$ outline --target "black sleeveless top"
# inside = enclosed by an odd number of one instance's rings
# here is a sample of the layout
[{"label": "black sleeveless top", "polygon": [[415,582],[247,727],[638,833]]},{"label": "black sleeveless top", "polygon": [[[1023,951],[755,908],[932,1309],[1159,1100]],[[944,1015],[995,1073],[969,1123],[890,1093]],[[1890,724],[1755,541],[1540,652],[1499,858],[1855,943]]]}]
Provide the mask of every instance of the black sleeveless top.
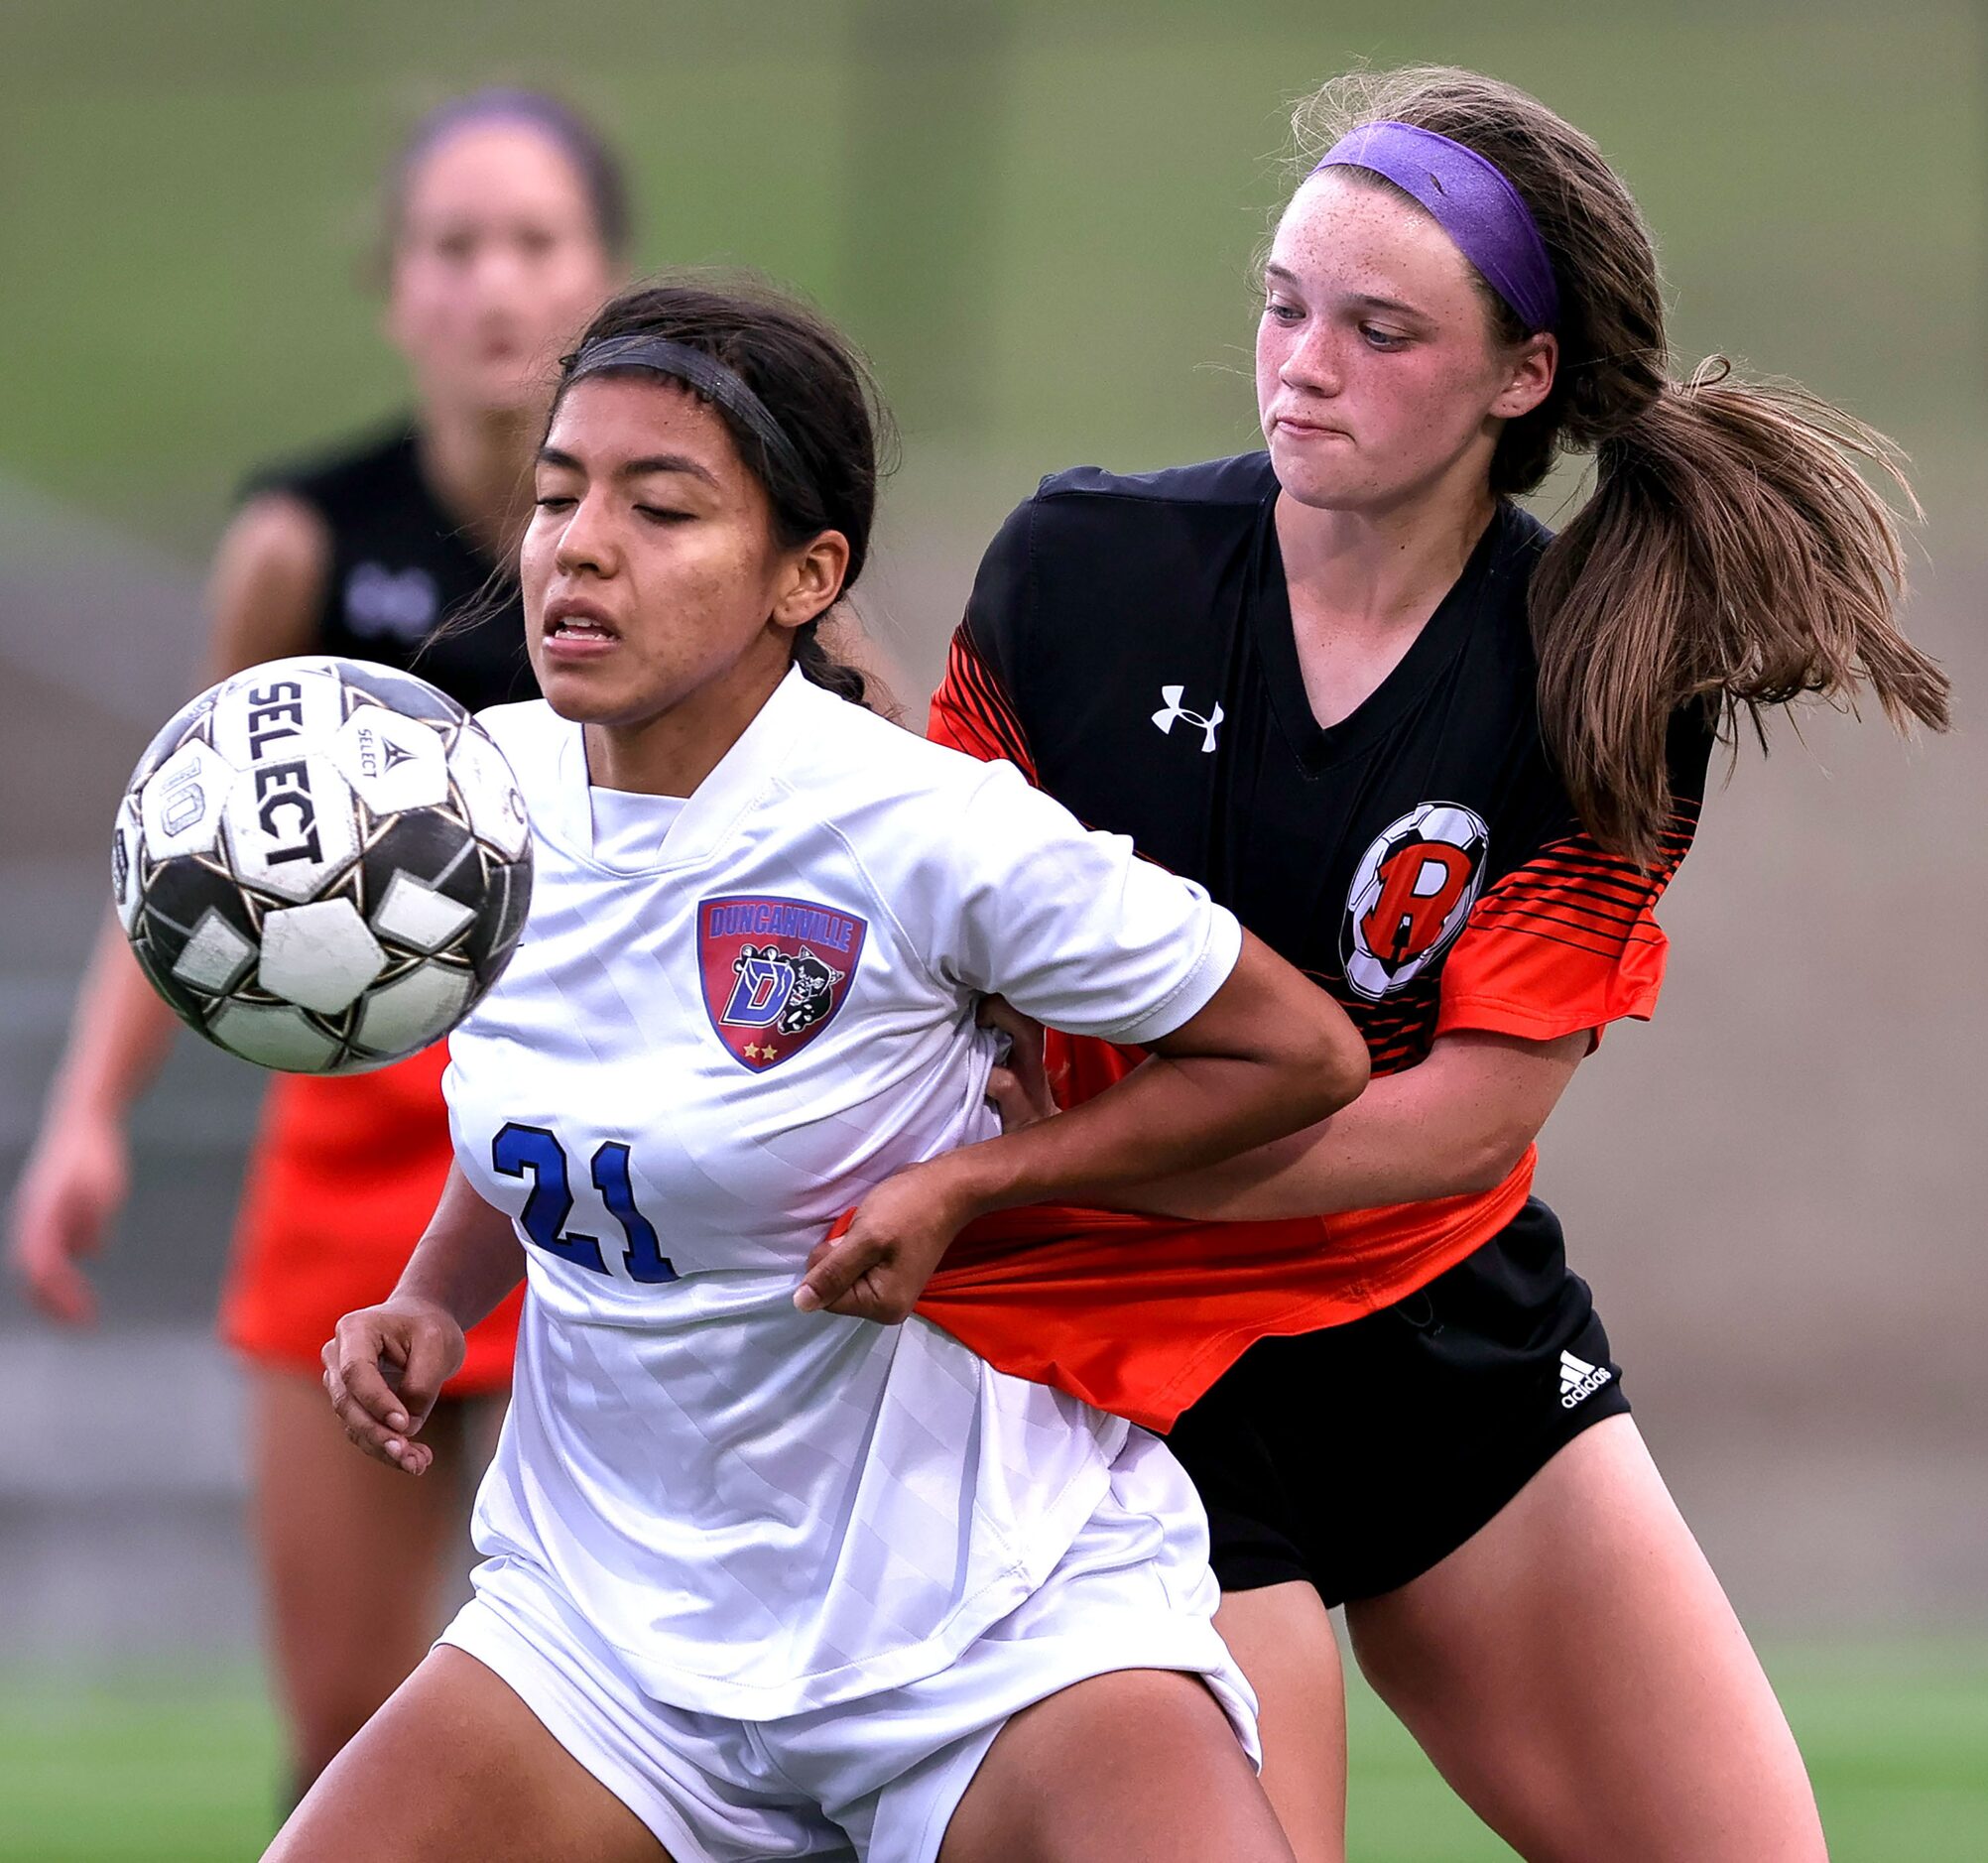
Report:
[{"label": "black sleeveless top", "polygon": [[[420,471],[414,431],[402,427],[310,462],[256,474],[245,488],[249,495],[274,491],[298,499],[321,516],[331,535],[331,560],[316,619],[314,650],[388,665],[424,677],[471,710],[538,695],[525,651],[521,602],[512,577],[492,602],[482,601],[494,565],[439,504]],[[435,638],[437,627],[472,604],[488,610],[476,624]]]}]

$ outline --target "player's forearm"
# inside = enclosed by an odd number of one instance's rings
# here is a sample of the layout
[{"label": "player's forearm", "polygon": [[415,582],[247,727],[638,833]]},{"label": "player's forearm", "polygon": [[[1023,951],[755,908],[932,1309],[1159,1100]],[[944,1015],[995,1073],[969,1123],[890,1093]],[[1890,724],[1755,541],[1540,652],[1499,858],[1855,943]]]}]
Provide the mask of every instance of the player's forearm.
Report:
[{"label": "player's forearm", "polygon": [[1251,1221],[1328,1214],[1481,1192],[1498,1186],[1522,1159],[1586,1051],[1588,1038],[1584,1033],[1546,1045],[1472,1036],[1445,1039],[1424,1063],[1374,1081],[1357,1101],[1322,1122],[1241,1156],[1138,1185],[1107,1190],[1099,1199],[1102,1206],[1195,1219]]},{"label": "player's forearm", "polygon": [[1312,1125],[1355,1100],[1368,1081],[1368,1056],[1361,1038],[1336,1003],[1246,932],[1234,965],[1220,987],[1186,1023],[1150,1043],[1150,1059],[1098,1096],[1067,1112],[952,1154],[949,1175],[972,1215],[1035,1201],[1098,1201],[1112,1189],[1213,1165]]},{"label": "player's forearm", "polygon": [[1252,1152],[1342,1106],[1360,1089],[1365,1070],[1320,1064],[1318,1055],[1297,1050],[1248,1056],[1197,1054],[1154,1056],[1100,1096],[1070,1111],[953,1154],[950,1160],[973,1215],[1036,1201],[1105,1201],[1111,1191],[1201,1168],[1217,1167],[1239,1153]]},{"label": "player's forearm", "polygon": [[114,917],[105,921],[80,988],[69,1040],[50,1093],[50,1117],[82,1116],[120,1122],[156,1073],[171,1046],[177,1020],[143,975]]},{"label": "player's forearm", "polygon": [[437,1207],[391,1297],[437,1304],[467,1330],[494,1310],[524,1276],[524,1252],[509,1218],[475,1193],[457,1167],[452,1166]]},{"label": "player's forearm", "polygon": [[1494,1187],[1525,1151],[1468,1121],[1449,1117],[1393,1087],[1402,1075],[1374,1083],[1355,1105],[1292,1136],[1204,1168],[1106,1191],[1100,1205],[1191,1219],[1263,1221],[1431,1200]]}]

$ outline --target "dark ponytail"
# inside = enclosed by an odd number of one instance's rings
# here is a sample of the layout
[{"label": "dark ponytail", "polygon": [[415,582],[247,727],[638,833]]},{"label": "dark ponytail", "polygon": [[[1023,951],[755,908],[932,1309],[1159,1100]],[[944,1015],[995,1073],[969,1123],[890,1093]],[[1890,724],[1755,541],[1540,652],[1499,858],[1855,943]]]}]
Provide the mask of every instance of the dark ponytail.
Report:
[{"label": "dark ponytail", "polygon": [[819,618],[803,625],[795,634],[794,663],[808,680],[851,703],[867,707],[870,701],[868,677],[854,665],[836,660],[818,638]]},{"label": "dark ponytail", "polygon": [[[1665,742],[1674,712],[1703,703],[1723,726],[1810,693],[1846,704],[1866,685],[1896,726],[1947,727],[1949,681],[1897,627],[1904,563],[1895,514],[1857,469],[1874,465],[1918,515],[1897,448],[1881,435],[1796,386],[1741,384],[1717,357],[1680,382],[1672,376],[1655,253],[1635,203],[1594,143],[1534,98],[1498,80],[1443,66],[1337,77],[1299,107],[1293,121],[1305,169],[1346,130],[1366,121],[1403,121],[1462,143],[1500,168],[1526,202],[1548,247],[1559,292],[1559,364],[1553,388],[1538,409],[1507,424],[1491,465],[1492,491],[1510,497],[1535,489],[1562,450],[1594,453],[1594,493],[1547,552],[1530,588],[1543,732],[1585,826],[1601,845],[1651,865],[1672,814]],[[1514,344],[1529,333],[1486,284],[1497,335]]]}]

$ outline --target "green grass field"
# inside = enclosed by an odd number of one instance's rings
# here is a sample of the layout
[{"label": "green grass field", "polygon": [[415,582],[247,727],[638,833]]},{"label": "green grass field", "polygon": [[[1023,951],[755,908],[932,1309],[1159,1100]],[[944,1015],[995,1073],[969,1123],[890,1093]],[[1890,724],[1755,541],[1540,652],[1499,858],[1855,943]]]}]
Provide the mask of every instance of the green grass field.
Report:
[{"label": "green grass field", "polygon": [[[280,1767],[274,1722],[253,1679],[237,1674],[174,1678],[155,1674],[112,1687],[0,1681],[0,1863],[227,1863],[256,1856],[270,1829]],[[1988,1641],[1969,1644],[1801,1646],[1770,1652],[1770,1665],[1813,1772],[1837,1863],[1980,1863],[1988,1844]],[[1356,1863],[1472,1863],[1513,1854],[1476,1825],[1374,1697],[1361,1689],[1353,1701],[1350,1854]]]}]

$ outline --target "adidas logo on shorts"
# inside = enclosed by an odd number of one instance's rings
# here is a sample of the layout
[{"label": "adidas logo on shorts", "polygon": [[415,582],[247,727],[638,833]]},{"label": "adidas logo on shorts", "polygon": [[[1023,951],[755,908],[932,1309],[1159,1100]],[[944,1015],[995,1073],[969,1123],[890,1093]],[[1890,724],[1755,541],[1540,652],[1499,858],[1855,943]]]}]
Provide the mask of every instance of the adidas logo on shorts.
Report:
[{"label": "adidas logo on shorts", "polygon": [[1571,1410],[1612,1379],[1612,1372],[1606,1367],[1599,1368],[1564,1349],[1560,1355],[1560,1403],[1562,1408]]}]

